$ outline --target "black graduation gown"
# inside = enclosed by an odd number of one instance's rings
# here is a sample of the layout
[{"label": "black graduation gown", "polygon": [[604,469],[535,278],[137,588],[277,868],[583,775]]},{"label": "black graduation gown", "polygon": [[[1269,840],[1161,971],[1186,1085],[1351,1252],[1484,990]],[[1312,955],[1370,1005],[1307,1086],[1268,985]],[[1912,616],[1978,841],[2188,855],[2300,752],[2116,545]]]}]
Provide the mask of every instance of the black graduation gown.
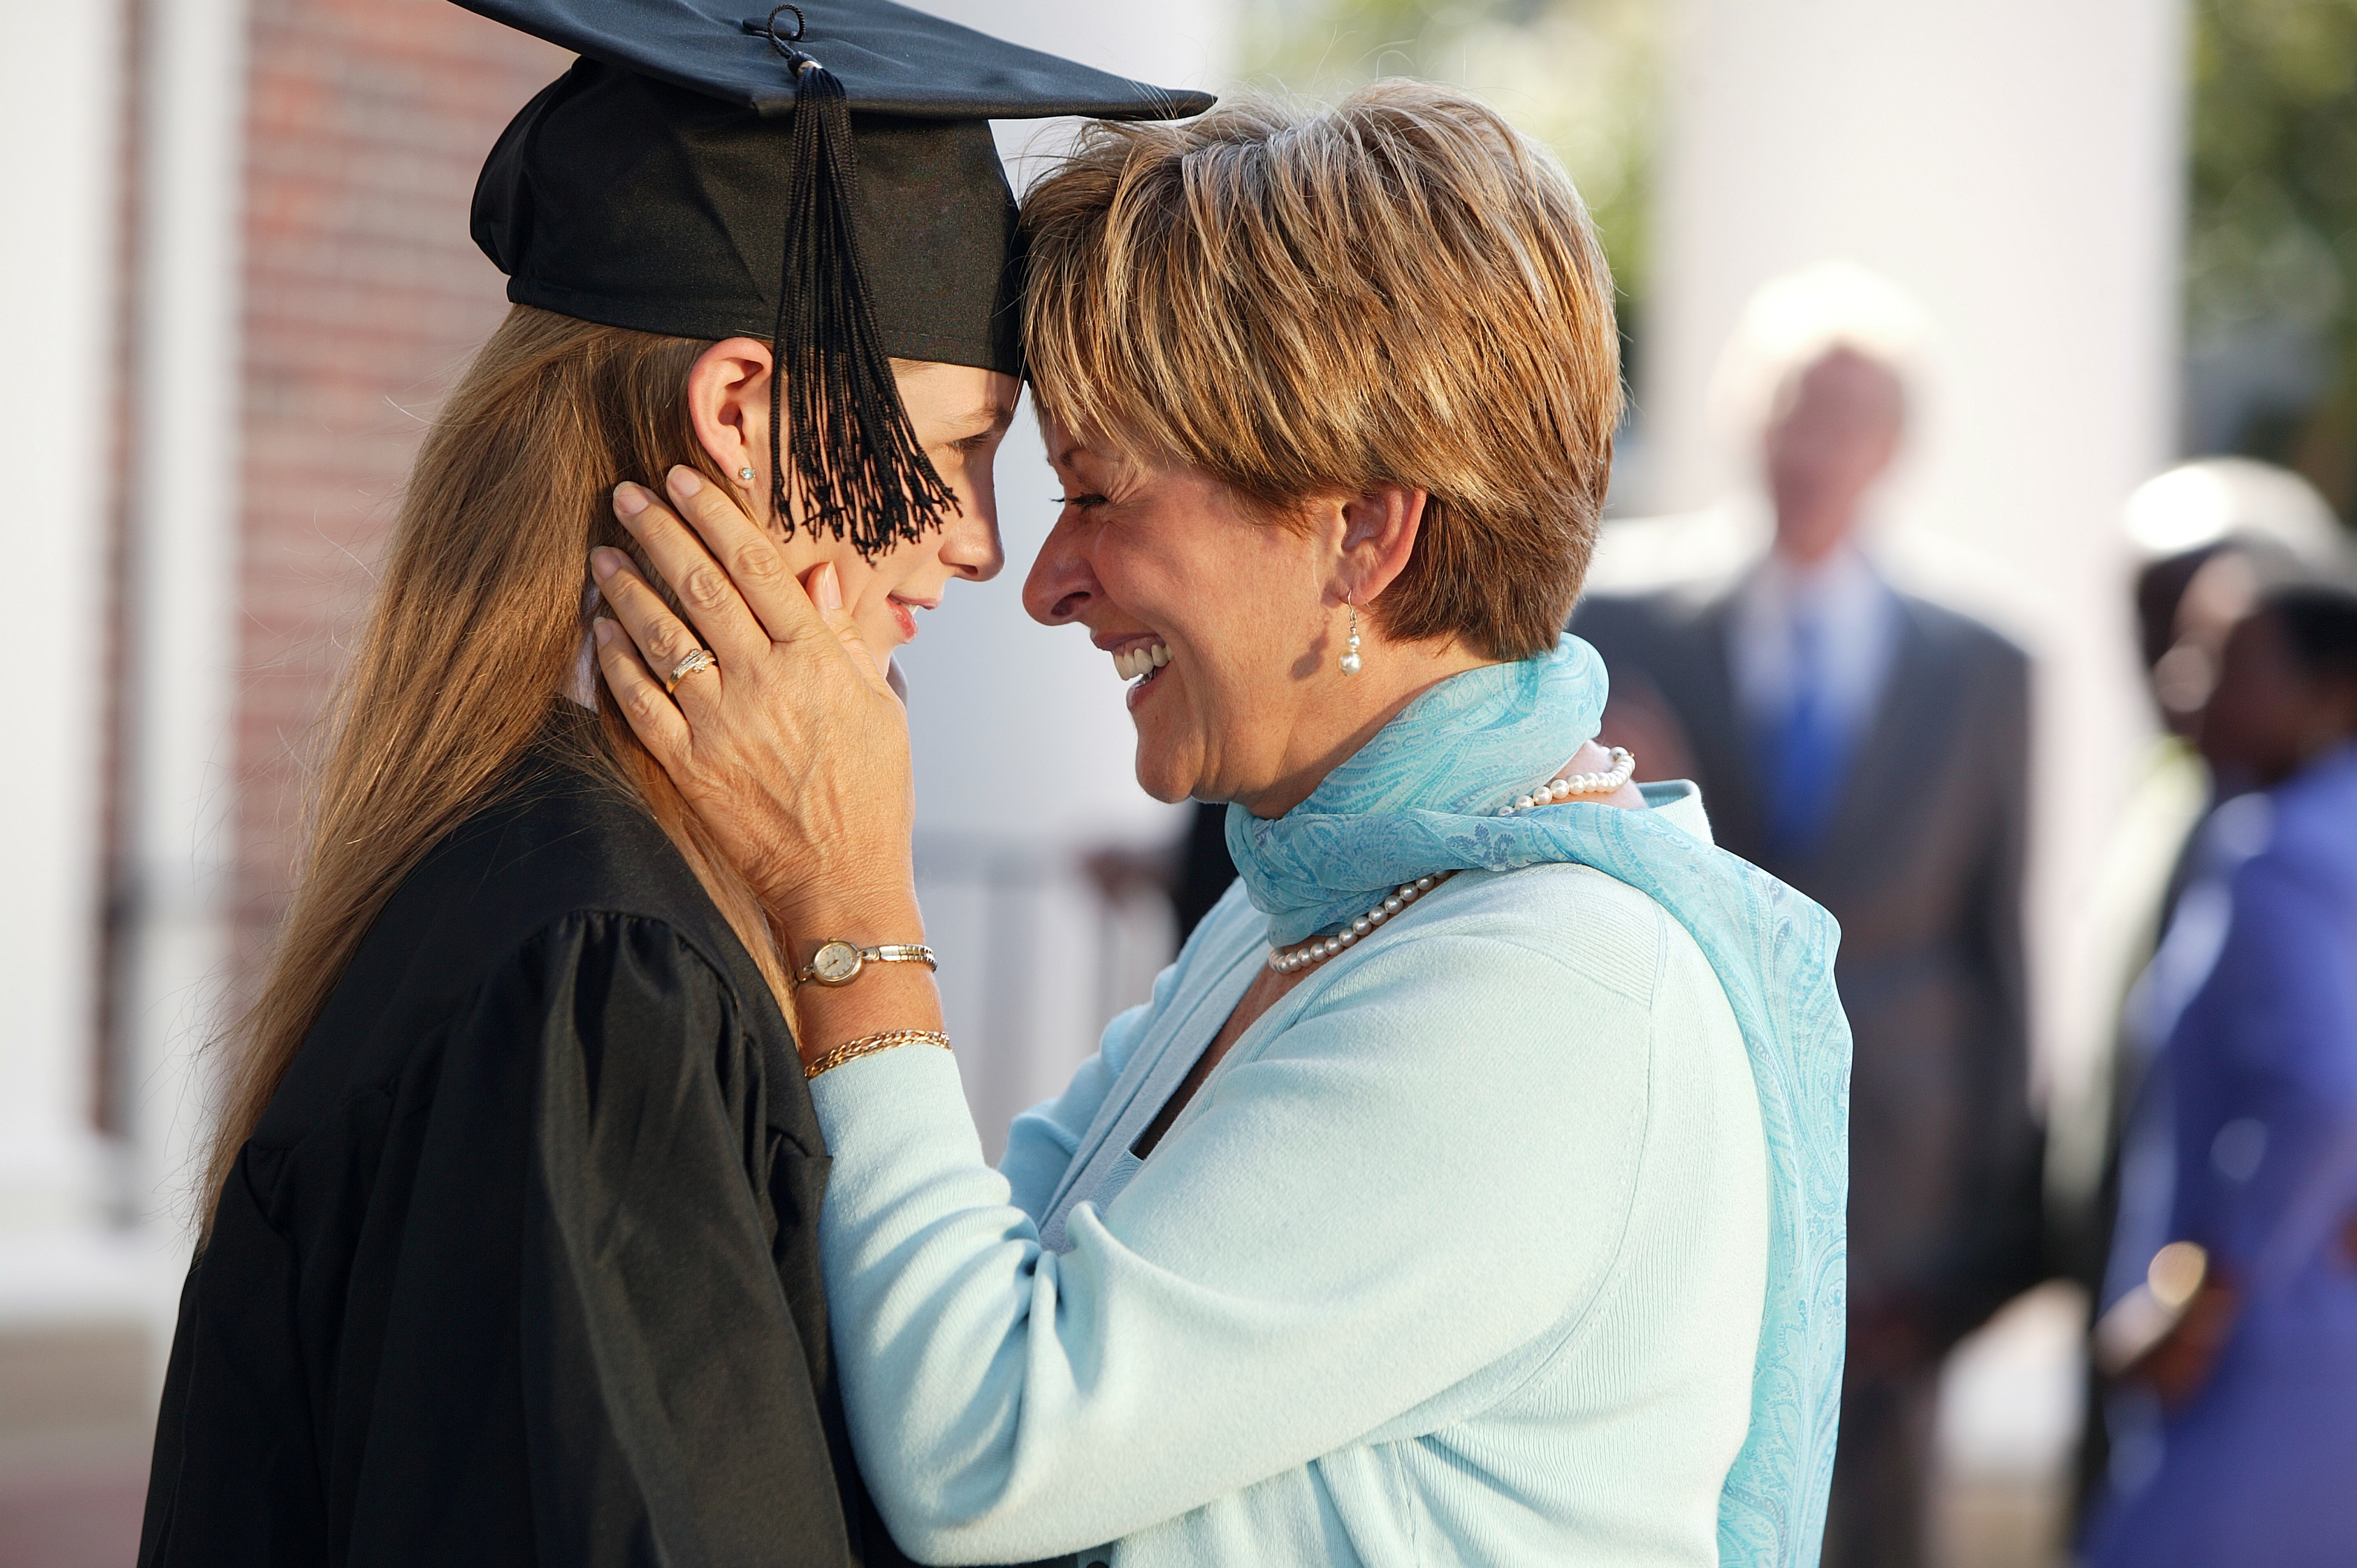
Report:
[{"label": "black graduation gown", "polygon": [[674,848],[637,803],[543,750],[500,797],[430,853],[378,917],[227,1181],[209,1246],[186,1281],[158,1427],[140,1568],[285,1564],[841,1565],[903,1563],[866,1498],[844,1433],[829,1344],[815,1232],[828,1160],[786,1024],[754,964]]}]

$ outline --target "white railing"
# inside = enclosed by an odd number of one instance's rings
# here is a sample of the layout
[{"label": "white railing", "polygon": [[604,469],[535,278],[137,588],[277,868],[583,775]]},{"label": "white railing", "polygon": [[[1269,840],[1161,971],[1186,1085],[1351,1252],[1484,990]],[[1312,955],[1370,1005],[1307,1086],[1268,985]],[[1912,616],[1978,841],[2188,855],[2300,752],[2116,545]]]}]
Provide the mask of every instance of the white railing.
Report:
[{"label": "white railing", "polygon": [[1168,906],[1157,895],[1110,901],[1081,868],[1082,845],[968,833],[920,832],[916,839],[916,876],[931,943],[942,954],[939,981],[968,1097],[987,1153],[996,1159],[1013,1114],[1061,1090],[1073,1069],[1094,1050],[1105,1022],[1143,999],[1175,948]]}]

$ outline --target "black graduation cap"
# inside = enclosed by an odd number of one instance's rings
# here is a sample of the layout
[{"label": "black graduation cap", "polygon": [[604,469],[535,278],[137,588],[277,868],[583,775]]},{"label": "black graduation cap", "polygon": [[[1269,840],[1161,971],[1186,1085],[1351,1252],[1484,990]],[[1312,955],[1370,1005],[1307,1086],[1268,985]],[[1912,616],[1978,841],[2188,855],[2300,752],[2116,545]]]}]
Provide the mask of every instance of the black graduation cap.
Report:
[{"label": "black graduation cap", "polygon": [[874,554],[935,524],[952,499],[914,438],[889,370],[891,357],[945,361],[1019,373],[1019,267],[1013,201],[986,122],[1076,114],[1108,119],[1178,118],[1207,110],[1210,95],[1154,88],[993,38],[888,0],[809,0],[769,9],[759,0],[457,0],[467,8],[576,51],[583,58],[514,117],[487,160],[473,199],[472,236],[510,278],[510,299],[599,323],[684,337],[770,338],[780,373],[772,375],[772,501],[788,517],[782,445],[789,445],[808,521]]}]

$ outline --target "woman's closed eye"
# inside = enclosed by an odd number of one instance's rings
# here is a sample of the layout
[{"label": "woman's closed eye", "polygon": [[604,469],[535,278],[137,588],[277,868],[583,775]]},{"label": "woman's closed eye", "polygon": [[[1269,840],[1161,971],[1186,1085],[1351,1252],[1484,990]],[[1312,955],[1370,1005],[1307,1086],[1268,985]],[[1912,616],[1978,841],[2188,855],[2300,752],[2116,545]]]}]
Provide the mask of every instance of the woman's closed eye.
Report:
[{"label": "woman's closed eye", "polygon": [[1095,493],[1063,495],[1058,498],[1060,505],[1084,510],[1105,504],[1106,499],[1103,495]]}]

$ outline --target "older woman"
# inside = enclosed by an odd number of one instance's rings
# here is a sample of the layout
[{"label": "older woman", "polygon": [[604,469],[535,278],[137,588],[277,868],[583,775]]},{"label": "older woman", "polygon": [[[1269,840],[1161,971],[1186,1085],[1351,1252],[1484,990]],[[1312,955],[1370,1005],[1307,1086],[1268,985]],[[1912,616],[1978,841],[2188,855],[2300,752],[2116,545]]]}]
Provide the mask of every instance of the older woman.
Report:
[{"label": "older woman", "polygon": [[[1846,1031],[1828,979],[1835,933],[1821,910],[1713,847],[1691,787],[1629,789],[1627,762],[1593,746],[1605,674],[1586,645],[1559,637],[1594,540],[1620,404],[1610,284],[1580,202],[1558,166],[1474,102],[1392,82],[1318,113],[1232,106],[1184,125],[1097,130],[1029,196],[1027,359],[1066,497],[1025,592],[1036,618],[1082,626],[1133,681],[1138,779],[1158,798],[1226,800],[1241,881],[1060,1098],[1018,1118],[1000,1171],[983,1163],[926,973],[860,961],[859,949],[918,940],[901,714],[823,590],[814,607],[718,489],[683,475],[669,509],[626,487],[617,508],[694,616],[692,633],[614,552],[596,566],[629,636],[604,636],[602,666],[631,721],[757,887],[783,889],[803,1057],[834,1164],[823,1226],[827,1283],[853,1438],[888,1524],[919,1559],[974,1563],[1079,1552],[1088,1563],[1813,1563],[1840,1372]],[[721,669],[667,695],[649,673],[685,658],[702,636]]]}]

